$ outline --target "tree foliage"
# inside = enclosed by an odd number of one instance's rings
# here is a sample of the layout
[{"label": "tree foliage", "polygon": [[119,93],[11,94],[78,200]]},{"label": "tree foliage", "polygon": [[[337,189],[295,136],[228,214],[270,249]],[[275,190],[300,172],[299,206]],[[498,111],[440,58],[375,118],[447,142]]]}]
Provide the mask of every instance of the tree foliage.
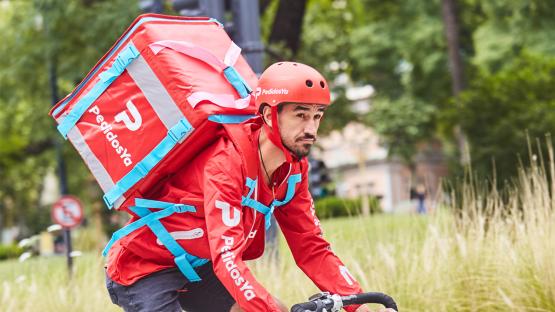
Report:
[{"label": "tree foliage", "polygon": [[[48,115],[53,99],[49,73],[52,65],[56,68],[60,96],[69,93],[138,14],[138,8],[125,1],[36,0],[32,1],[3,1],[0,6],[0,31],[2,38],[0,49],[0,107],[0,218],[0,225],[27,224],[35,231],[49,221],[48,209],[37,209],[43,179],[47,171],[56,166],[54,143],[59,137],[54,128],[54,122]],[[87,199],[86,193],[89,174],[70,144],[62,144],[67,166],[70,191]]]},{"label": "tree foliage", "polygon": [[[412,164],[417,144],[422,140],[434,136],[434,120],[436,112],[450,96],[449,76],[439,1],[385,1],[363,0],[343,1],[315,0],[310,2],[305,19],[303,38],[303,45],[298,58],[323,70],[325,75],[333,80],[342,74],[348,75],[355,86],[370,84],[377,90],[369,116],[363,116],[345,113],[332,116],[334,126],[340,126],[354,119],[365,122],[377,130],[384,144],[390,147],[390,156],[398,156],[408,164]],[[338,96],[335,104],[343,106],[342,111],[349,112],[349,100]],[[349,85],[338,85],[334,91],[341,95]]]},{"label": "tree foliage", "polygon": [[[534,122],[530,115],[537,110],[549,110],[548,100],[536,100],[548,94],[549,85],[530,77],[518,82],[508,80],[510,73],[515,74],[519,65],[535,69],[543,78],[551,73],[541,59],[555,55],[555,3],[545,0],[492,1],[458,0],[456,14],[459,21],[461,53],[468,82],[468,92],[464,97],[464,107],[460,108],[452,96],[446,43],[440,0],[422,1],[415,0],[393,1],[359,0],[346,1],[312,0],[307,8],[301,50],[298,57],[324,71],[332,80],[340,74],[348,74],[354,85],[371,84],[377,90],[369,116],[361,118],[378,131],[384,144],[390,147],[390,155],[398,156],[410,165],[418,144],[425,140],[436,137],[442,138],[448,154],[453,160],[459,158],[455,150],[454,126],[460,122],[470,138],[471,150],[474,168],[485,174],[491,174],[491,162],[495,157],[498,168],[510,175],[518,165],[515,161],[517,152],[525,151],[527,144],[524,130],[529,129],[531,136],[551,131],[548,126],[551,120],[548,115],[536,114],[539,122]],[[485,117],[477,107],[495,107],[501,89],[514,88],[511,92],[524,92],[527,96],[514,95],[515,101],[508,105],[520,113],[488,115],[488,124],[503,124],[509,131],[479,131],[469,126],[479,124]],[[351,115],[338,115],[345,118],[333,121],[337,125],[350,121]],[[339,97],[338,103],[348,109],[349,100]],[[537,57],[526,57],[527,52]],[[334,63],[342,66],[329,66]],[[490,129],[485,125],[480,128]]]},{"label": "tree foliage", "polygon": [[528,139],[534,145],[536,139],[541,139],[540,150],[546,151],[544,141],[546,134],[555,134],[555,75],[555,57],[544,57],[525,54],[504,67],[504,69],[494,74],[482,74],[472,81],[471,87],[461,97],[462,107],[456,110],[456,120],[462,127],[470,142],[473,168],[485,175],[495,172],[501,182],[516,175],[519,158],[527,163],[529,152],[527,144]]},{"label": "tree foliage", "polygon": [[473,34],[473,41],[476,52],[472,59],[473,63],[488,71],[494,72],[501,69],[506,64],[510,64],[512,59],[520,58],[522,50],[531,51],[539,54],[550,55],[555,55],[555,10],[555,2],[543,0],[519,1],[467,1],[469,7],[474,7],[482,17],[481,22]]},{"label": "tree foliage", "polygon": [[381,139],[387,143],[387,147],[390,153],[398,156],[407,164],[412,166],[414,157],[418,152],[417,148],[418,144],[430,139],[429,134],[433,132],[433,115],[434,107],[424,102],[420,102],[412,97],[407,96],[392,100],[381,98],[374,102],[370,113],[367,117],[369,124],[373,125],[374,130],[381,134]]},{"label": "tree foliage", "polygon": [[[526,129],[532,139],[553,131],[553,57],[555,49],[555,2],[547,0],[484,1],[472,0],[457,0],[462,55],[469,84],[461,99],[461,107],[456,106],[451,96],[450,79],[440,0],[423,1],[417,0],[304,0],[299,2],[270,0],[260,0],[266,10],[262,15],[262,33],[275,58],[298,60],[318,68],[332,82],[335,103],[326,114],[325,131],[340,127],[351,120],[363,121],[377,130],[390,151],[410,164],[420,141],[440,136],[448,146],[453,145],[452,126],[459,123],[469,138],[474,169],[490,174],[493,158],[498,170],[509,176],[514,173],[516,154],[526,155]],[[56,166],[55,144],[59,137],[48,114],[53,98],[49,73],[53,66],[57,71],[58,97],[69,93],[140,12],[137,0],[29,0],[0,2],[0,145],[0,225],[37,223],[48,210],[36,210],[45,173]],[[90,202],[98,190],[91,190],[90,174],[72,147],[62,143],[68,173],[70,191]],[[352,112],[346,93],[347,87],[371,84],[376,90],[369,116]],[[287,5],[303,7],[304,14],[283,10]],[[279,26],[294,17],[295,22],[286,33]]]}]

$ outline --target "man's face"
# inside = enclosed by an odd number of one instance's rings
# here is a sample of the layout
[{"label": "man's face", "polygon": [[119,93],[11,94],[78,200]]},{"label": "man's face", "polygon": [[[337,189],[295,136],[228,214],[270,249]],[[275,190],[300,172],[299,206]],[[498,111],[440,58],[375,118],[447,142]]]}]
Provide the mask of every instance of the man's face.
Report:
[{"label": "man's face", "polygon": [[286,148],[299,158],[309,155],[310,149],[317,139],[317,131],[325,110],[326,106],[322,105],[288,103],[283,105],[282,111],[278,114],[278,119],[280,134],[283,144]]}]

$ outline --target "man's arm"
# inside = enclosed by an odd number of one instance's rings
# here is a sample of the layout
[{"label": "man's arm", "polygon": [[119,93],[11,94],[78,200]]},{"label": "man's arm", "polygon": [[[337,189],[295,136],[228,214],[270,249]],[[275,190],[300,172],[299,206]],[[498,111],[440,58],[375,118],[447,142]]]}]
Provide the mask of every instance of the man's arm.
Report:
[{"label": "man's arm", "polygon": [[[285,206],[277,208],[274,213],[276,218],[292,252],[294,258],[298,266],[321,290],[342,295],[353,294],[363,292],[358,283],[340,260],[331,250],[330,245],[322,236],[322,232],[319,221],[315,214],[313,202],[312,198],[308,190],[308,176],[307,172],[303,172],[303,179],[298,191],[292,201]],[[355,311],[358,306],[345,307],[347,311],[351,312]]]},{"label": "man's arm", "polygon": [[255,279],[242,259],[242,255],[245,248],[244,230],[242,216],[241,201],[244,179],[241,168],[241,159],[230,142],[221,141],[216,153],[207,163],[204,170],[204,203],[206,223],[212,261],[215,273],[220,280],[242,309],[246,311],[280,311],[277,304],[272,297]]}]

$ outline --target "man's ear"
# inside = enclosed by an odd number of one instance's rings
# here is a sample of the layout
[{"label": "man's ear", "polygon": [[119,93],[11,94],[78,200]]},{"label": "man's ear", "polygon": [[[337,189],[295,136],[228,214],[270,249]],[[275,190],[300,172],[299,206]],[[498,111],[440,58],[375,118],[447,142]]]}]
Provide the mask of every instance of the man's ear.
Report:
[{"label": "man's ear", "polygon": [[272,110],[270,106],[269,105],[265,105],[263,109],[262,116],[264,121],[268,126],[272,127]]}]

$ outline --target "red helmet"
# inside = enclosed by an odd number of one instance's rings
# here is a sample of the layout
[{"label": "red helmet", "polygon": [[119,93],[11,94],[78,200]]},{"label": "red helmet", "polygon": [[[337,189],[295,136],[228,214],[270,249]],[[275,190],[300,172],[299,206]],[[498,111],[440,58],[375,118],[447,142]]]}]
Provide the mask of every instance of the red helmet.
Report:
[{"label": "red helmet", "polygon": [[293,159],[290,151],[283,145],[279,131],[277,117],[277,108],[280,103],[300,103],[324,105],[330,105],[330,93],[329,88],[325,79],[318,71],[311,67],[304,64],[293,62],[280,62],[272,65],[266,69],[260,77],[258,86],[255,93],[256,101],[256,107],[259,112],[262,104],[266,104],[270,106],[272,110],[272,128],[265,124],[264,126],[269,137],[272,142],[283,151],[287,161],[292,163]]},{"label": "red helmet", "polygon": [[277,106],[278,104],[288,102],[330,105],[330,92],[326,80],[318,71],[311,67],[304,64],[293,62],[280,62],[272,65],[266,69],[260,77],[258,86],[256,90],[256,105],[258,110],[263,103],[273,106]]}]

